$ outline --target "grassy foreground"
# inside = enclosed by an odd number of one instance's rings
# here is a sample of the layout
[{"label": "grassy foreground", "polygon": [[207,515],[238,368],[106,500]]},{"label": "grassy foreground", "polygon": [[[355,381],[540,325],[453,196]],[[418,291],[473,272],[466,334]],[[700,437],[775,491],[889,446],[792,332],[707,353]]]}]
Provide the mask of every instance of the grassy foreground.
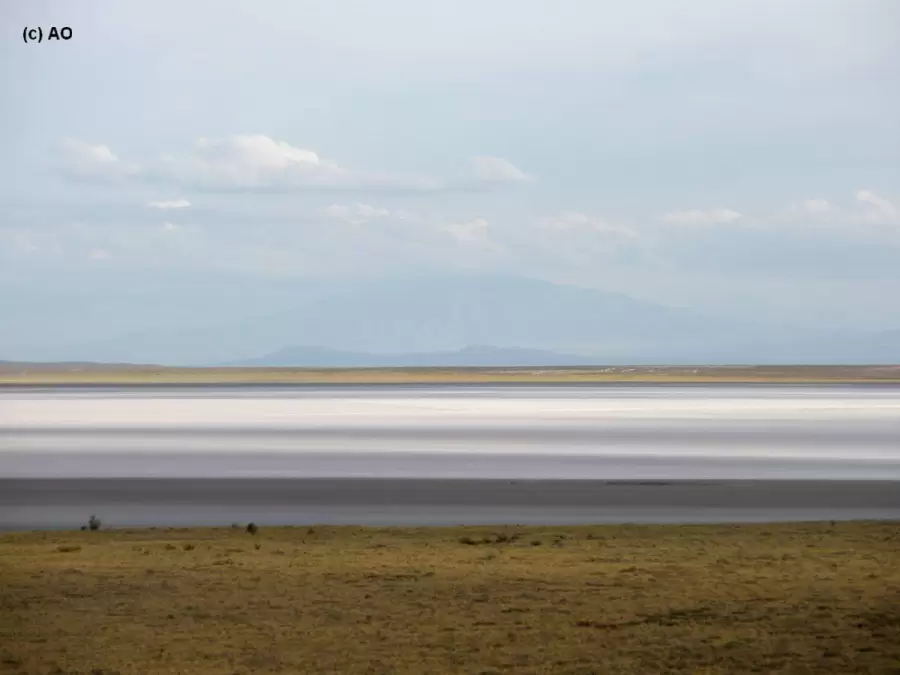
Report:
[{"label": "grassy foreground", "polygon": [[528,367],[404,368],[353,368],[219,367],[195,368],[127,365],[71,364],[14,364],[0,364],[0,384],[17,385],[111,384],[116,385],[167,384],[381,384],[474,383],[609,383],[624,382],[679,383],[727,382],[742,383],[815,383],[900,382],[900,365],[864,366],[690,366]]},{"label": "grassy foreground", "polygon": [[637,526],[372,529],[345,527],[261,528],[256,537],[235,528],[6,534],[0,540],[0,673],[110,674],[423,673],[900,673],[900,523],[824,524],[713,526]]}]

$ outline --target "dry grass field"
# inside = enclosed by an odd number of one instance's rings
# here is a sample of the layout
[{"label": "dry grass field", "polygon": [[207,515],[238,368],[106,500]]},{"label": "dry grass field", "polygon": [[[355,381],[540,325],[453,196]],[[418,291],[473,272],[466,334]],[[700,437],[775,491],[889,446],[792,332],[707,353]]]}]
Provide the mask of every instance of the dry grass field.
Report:
[{"label": "dry grass field", "polygon": [[639,673],[900,673],[900,523],[820,524],[713,526],[640,526],[369,529],[347,527],[261,528],[254,537],[241,529],[192,529],[4,534],[0,538],[0,673],[106,674],[397,673],[418,675],[436,673]]},{"label": "dry grass field", "polygon": [[192,368],[130,365],[0,363],[0,385],[42,385],[87,384],[129,385],[150,384],[373,384],[526,383],[609,383],[624,382],[679,383],[727,382],[740,383],[807,383],[900,382],[900,365],[866,366],[660,366],[556,367],[388,368],[262,368],[224,367]]}]

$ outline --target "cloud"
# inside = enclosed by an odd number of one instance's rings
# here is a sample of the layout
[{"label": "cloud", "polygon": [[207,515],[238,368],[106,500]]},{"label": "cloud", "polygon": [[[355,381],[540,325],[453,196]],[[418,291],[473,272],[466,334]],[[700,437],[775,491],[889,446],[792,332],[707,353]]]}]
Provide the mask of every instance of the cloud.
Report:
[{"label": "cloud", "polygon": [[162,173],[175,182],[209,188],[239,189],[268,188],[287,188],[292,185],[325,183],[339,180],[343,172],[335,163],[321,160],[315,152],[293,146],[262,135],[238,135],[220,139],[201,138],[196,141],[192,152],[183,155],[166,157],[163,162]]},{"label": "cloud", "polygon": [[165,210],[172,209],[179,209],[191,207],[191,204],[188,200],[182,199],[177,200],[167,201],[152,201],[147,204],[147,207]]},{"label": "cloud", "polygon": [[539,226],[545,229],[563,232],[568,231],[587,231],[611,234],[634,238],[639,236],[635,230],[629,227],[612,223],[604,218],[573,211],[566,211],[541,218],[538,222]]},{"label": "cloud", "polygon": [[521,233],[517,233],[517,244],[523,258],[528,260],[528,266],[536,269],[546,265],[554,269],[585,269],[599,267],[606,269],[616,265],[633,265],[646,258],[649,242],[634,226],[613,221],[602,216],[574,211],[563,211],[537,218],[531,228],[522,228]]},{"label": "cloud", "polygon": [[664,222],[688,225],[710,225],[725,224],[733,222],[741,218],[741,214],[733,210],[725,208],[714,208],[704,210],[698,209],[694,209],[671,212],[667,213],[660,217],[660,220]]},{"label": "cloud", "polygon": [[824,199],[808,199],[801,202],[799,206],[802,211],[809,214],[826,214],[835,212],[839,208]]},{"label": "cloud", "polygon": [[75,139],[67,139],[59,146],[59,159],[62,171],[68,175],[77,178],[104,181],[116,181],[135,176],[140,173],[140,167],[135,164],[122,161],[107,145],[94,145]]},{"label": "cloud", "polygon": [[701,224],[729,223],[727,227],[701,227],[686,229],[660,229],[652,239],[655,252],[670,268],[684,274],[704,272],[731,278],[837,279],[864,278],[898,278],[896,270],[900,270],[900,219],[894,203],[868,190],[858,190],[855,194],[856,202],[845,204],[819,197],[797,201],[767,213],[763,212],[753,216],[715,217],[714,211],[681,212],[692,216],[668,220]]},{"label": "cloud", "polygon": [[868,211],[869,219],[884,222],[900,222],[900,209],[890,201],[880,196],[869,190],[859,189],[855,194],[857,201],[870,205],[875,208]]},{"label": "cloud", "polygon": [[[759,216],[753,219],[753,223],[757,226],[773,226],[780,229],[813,224],[817,226],[828,225],[840,225],[846,218],[847,212],[837,204],[824,198],[809,198],[792,202],[782,209],[778,209],[772,214]],[[744,224],[749,224],[750,219],[744,218]]]},{"label": "cloud", "polygon": [[[156,161],[148,161],[142,166],[121,161],[107,145],[93,145],[77,140],[64,141],[61,150],[63,172],[75,177],[102,181],[134,179],[152,183],[174,185],[183,190],[195,190],[214,193],[298,193],[308,191],[374,191],[392,193],[424,193],[478,189],[506,184],[531,182],[535,179],[504,158],[478,155],[472,159],[472,175],[466,180],[440,180],[431,177],[367,171],[349,168],[314,151],[260,134],[239,134],[216,138],[199,137],[188,151],[164,155]],[[170,201],[152,201],[147,207],[163,209],[185,208],[191,205],[186,199]]]},{"label": "cloud", "polygon": [[35,241],[35,237],[26,232],[18,231],[12,231],[7,235],[9,249],[18,253],[33,253],[37,252],[41,249]]},{"label": "cloud", "polygon": [[374,219],[390,217],[391,213],[387,209],[372,206],[368,204],[363,204],[357,203],[350,205],[333,204],[325,208],[322,212],[326,217],[350,223],[356,225],[361,224]]},{"label": "cloud", "polygon": [[463,223],[446,225],[443,229],[450,233],[456,240],[462,243],[480,242],[485,241],[488,237],[489,224],[484,218],[477,218]]},{"label": "cloud", "polygon": [[234,135],[216,139],[204,138],[197,140],[190,152],[165,157],[156,169],[158,178],[183,186],[215,192],[279,192],[288,193],[309,190],[352,190],[363,189],[429,191],[440,187],[436,181],[425,178],[363,172],[349,169],[332,160],[325,159],[310,149],[300,148],[264,135]]},{"label": "cloud", "polygon": [[859,189],[854,192],[855,203],[846,204],[842,206],[822,198],[810,199],[795,203],[782,212],[760,219],[763,224],[774,224],[782,227],[809,222],[841,231],[852,231],[859,235],[864,233],[877,236],[883,227],[900,224],[900,209],[894,202],[867,189]]},{"label": "cloud", "polygon": [[473,173],[476,180],[487,183],[504,183],[527,182],[534,179],[522,171],[507,159],[489,156],[475,156],[473,160]]}]

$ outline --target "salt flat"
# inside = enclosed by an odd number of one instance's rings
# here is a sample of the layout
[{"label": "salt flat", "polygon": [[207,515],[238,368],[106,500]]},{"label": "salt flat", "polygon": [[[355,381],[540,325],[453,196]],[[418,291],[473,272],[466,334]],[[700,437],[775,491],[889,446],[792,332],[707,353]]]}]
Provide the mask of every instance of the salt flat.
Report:
[{"label": "salt flat", "polygon": [[900,518],[900,386],[673,385],[560,386],[447,386],[156,387],[7,389],[0,391],[0,477],[6,497],[0,508],[0,528],[73,527],[95,512],[114,525],[220,525],[249,518],[264,523],[438,524],[477,523],[708,522]]},{"label": "salt flat", "polygon": [[703,478],[900,479],[900,386],[880,385],[832,386],[670,386],[370,386],[333,387],[162,387],[5,389],[0,392],[0,476],[19,476],[234,476],[480,478]]}]

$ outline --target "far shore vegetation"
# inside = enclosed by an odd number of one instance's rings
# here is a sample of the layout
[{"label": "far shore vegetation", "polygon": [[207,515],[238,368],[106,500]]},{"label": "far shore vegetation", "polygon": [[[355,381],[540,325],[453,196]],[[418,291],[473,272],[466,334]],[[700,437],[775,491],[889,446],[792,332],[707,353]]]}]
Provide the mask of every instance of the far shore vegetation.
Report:
[{"label": "far shore vegetation", "polygon": [[74,364],[34,364],[14,363],[0,364],[0,385],[46,385],[111,384],[116,385],[165,384],[412,384],[486,383],[559,384],[572,383],[847,383],[870,382],[900,383],[900,365],[840,366],[799,365],[795,366],[639,366],[578,367],[360,368],[224,367],[172,367],[132,365]]}]

